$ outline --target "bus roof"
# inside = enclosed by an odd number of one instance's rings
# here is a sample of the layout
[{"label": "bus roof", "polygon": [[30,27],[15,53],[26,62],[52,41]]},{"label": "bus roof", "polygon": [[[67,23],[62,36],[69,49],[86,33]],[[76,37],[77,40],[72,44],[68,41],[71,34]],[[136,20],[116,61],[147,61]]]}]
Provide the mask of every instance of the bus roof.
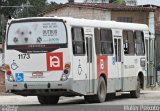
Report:
[{"label": "bus roof", "polygon": [[83,18],[81,19],[69,17],[31,17],[27,18],[13,19],[12,21],[28,20],[31,19],[60,19],[64,20],[69,24],[72,26],[80,26],[91,27],[95,27],[99,28],[97,27],[106,28],[121,29],[136,30],[149,30],[148,26],[146,24],[132,23],[121,22],[111,21],[94,20],[84,19]]},{"label": "bus roof", "polygon": [[97,27],[108,28],[119,29],[123,29],[138,30],[149,30],[147,25],[146,24],[130,23],[123,22],[109,21],[96,20],[80,19],[70,18],[66,17],[62,19],[66,20],[68,22],[69,20],[70,25],[75,26],[80,26],[93,27]]}]

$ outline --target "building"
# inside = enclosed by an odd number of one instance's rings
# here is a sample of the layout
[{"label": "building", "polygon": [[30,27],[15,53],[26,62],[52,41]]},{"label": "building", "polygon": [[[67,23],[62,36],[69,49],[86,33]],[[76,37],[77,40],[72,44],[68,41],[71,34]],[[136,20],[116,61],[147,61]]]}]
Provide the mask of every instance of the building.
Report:
[{"label": "building", "polygon": [[103,20],[112,20],[116,21],[127,22],[140,23],[149,24],[149,14],[152,13],[154,14],[156,8],[150,7],[146,7],[130,6],[114,4],[104,3],[103,4],[99,3],[65,3],[67,4],[63,4],[60,6],[44,12],[44,13],[41,14],[44,16],[68,16],[78,18],[92,19]]}]

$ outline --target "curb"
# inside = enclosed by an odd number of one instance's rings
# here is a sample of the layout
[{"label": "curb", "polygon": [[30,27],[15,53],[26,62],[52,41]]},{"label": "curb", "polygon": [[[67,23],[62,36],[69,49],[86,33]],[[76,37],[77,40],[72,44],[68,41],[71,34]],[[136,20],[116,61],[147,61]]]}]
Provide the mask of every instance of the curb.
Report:
[{"label": "curb", "polygon": [[0,96],[15,96],[15,94],[11,93],[0,92]]}]

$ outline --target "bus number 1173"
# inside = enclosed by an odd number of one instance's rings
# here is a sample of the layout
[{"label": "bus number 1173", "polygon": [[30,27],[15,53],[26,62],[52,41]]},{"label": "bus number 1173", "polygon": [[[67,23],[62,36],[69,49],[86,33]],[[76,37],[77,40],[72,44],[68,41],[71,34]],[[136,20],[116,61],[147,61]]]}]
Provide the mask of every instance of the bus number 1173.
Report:
[{"label": "bus number 1173", "polygon": [[18,58],[21,59],[30,59],[30,54],[18,54]]}]

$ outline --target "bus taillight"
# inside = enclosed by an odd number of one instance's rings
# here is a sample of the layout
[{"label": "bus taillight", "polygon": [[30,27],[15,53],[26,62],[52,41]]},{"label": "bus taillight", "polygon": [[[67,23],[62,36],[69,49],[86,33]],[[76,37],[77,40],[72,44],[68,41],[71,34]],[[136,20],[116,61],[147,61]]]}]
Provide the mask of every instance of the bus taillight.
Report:
[{"label": "bus taillight", "polygon": [[7,65],[5,66],[4,67],[4,68],[6,72],[6,74],[8,81],[15,81],[11,71],[10,68],[10,67],[11,66]]},{"label": "bus taillight", "polygon": [[64,74],[68,74],[69,71],[66,69],[64,70]]},{"label": "bus taillight", "polygon": [[65,64],[65,69],[68,69],[66,70],[70,69],[70,64]]},{"label": "bus taillight", "polygon": [[10,66],[7,65],[3,68],[7,71],[10,71]]},{"label": "bus taillight", "polygon": [[63,81],[67,80],[70,72],[70,64],[65,64],[65,66],[60,80]]},{"label": "bus taillight", "polygon": [[6,72],[7,76],[11,76],[12,72],[11,74],[11,71],[8,71]]}]

